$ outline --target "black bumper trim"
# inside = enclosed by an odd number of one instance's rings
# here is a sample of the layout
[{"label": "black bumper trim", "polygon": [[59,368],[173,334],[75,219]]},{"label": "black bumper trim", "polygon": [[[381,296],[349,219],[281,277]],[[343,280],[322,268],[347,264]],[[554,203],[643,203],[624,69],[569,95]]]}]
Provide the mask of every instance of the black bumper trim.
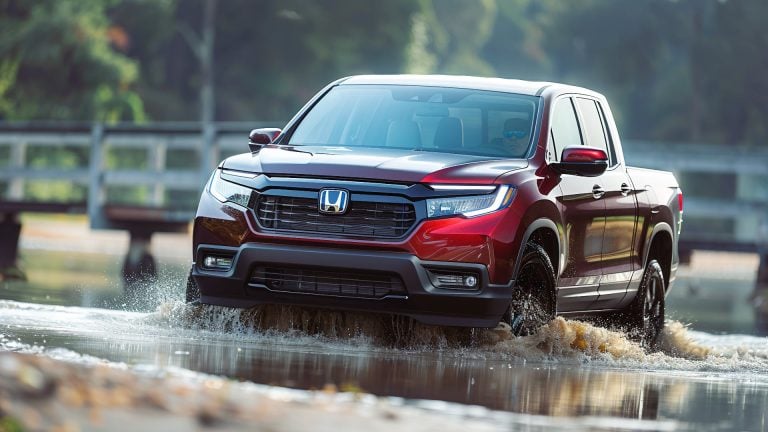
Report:
[{"label": "black bumper trim", "polygon": [[[205,252],[234,254],[234,267],[227,272],[206,270],[194,264],[192,274],[201,290],[201,303],[233,307],[250,307],[262,304],[284,304],[342,310],[390,313],[407,315],[427,324],[472,327],[495,327],[508,307],[513,283],[503,285],[489,284],[487,268],[483,264],[423,261],[412,255],[401,252],[356,250],[306,246],[248,243],[236,248],[200,244],[196,252],[196,261],[199,265]],[[259,264],[293,265],[320,268],[327,270],[339,269],[388,272],[395,273],[401,277],[407,291],[406,295],[392,295],[379,298],[360,298],[272,291],[265,287],[248,285],[253,268]],[[479,289],[475,291],[436,288],[431,283],[425,267],[472,271],[480,274]]]}]

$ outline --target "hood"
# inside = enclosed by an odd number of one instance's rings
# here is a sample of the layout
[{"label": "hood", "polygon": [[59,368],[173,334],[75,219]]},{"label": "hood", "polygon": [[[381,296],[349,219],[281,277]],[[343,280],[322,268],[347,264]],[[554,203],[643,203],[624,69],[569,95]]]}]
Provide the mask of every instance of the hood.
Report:
[{"label": "hood", "polygon": [[393,149],[316,146],[286,146],[270,145],[255,153],[249,153],[233,156],[223,161],[223,168],[272,175],[376,180],[401,183],[434,182],[459,183],[470,184],[491,183],[499,176],[510,171],[521,169],[527,166],[526,160],[492,158],[483,156],[461,155],[434,152]]}]

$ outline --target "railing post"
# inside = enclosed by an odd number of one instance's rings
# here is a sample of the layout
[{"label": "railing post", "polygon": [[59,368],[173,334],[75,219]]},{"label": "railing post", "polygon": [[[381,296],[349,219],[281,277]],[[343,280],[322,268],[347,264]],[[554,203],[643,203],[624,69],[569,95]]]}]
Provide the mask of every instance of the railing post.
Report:
[{"label": "railing post", "polygon": [[[153,171],[154,175],[158,177],[162,176],[166,168],[167,148],[167,141],[160,141],[157,145],[151,146],[148,150],[148,168]],[[165,204],[165,183],[162,181],[157,181],[153,187],[151,201],[154,206],[161,207]]]},{"label": "railing post", "polygon": [[91,129],[91,141],[89,166],[90,170],[89,181],[87,206],[90,223],[92,229],[104,229],[109,228],[106,220],[104,216],[103,207],[105,195],[103,182],[104,178],[104,137],[105,133],[103,124],[99,123],[94,123]]},{"label": "railing post", "polygon": [[214,168],[217,161],[219,150],[218,151],[217,129],[214,123],[207,123],[203,125],[203,139],[201,155],[201,161],[200,190],[202,190],[203,186],[208,179],[210,172]]},{"label": "railing post", "polygon": [[[27,143],[25,139],[20,136],[18,141],[12,144],[10,148],[10,169],[20,171],[25,168],[27,148]],[[8,188],[8,194],[7,198],[10,200],[21,201],[24,199],[24,177],[18,176],[10,180]]]}]

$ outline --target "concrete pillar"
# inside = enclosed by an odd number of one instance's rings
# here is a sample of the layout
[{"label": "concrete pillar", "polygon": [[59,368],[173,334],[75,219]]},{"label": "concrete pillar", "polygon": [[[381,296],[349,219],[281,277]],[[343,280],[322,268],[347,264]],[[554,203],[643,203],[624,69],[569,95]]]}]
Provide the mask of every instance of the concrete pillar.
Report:
[{"label": "concrete pillar", "polygon": [[760,257],[753,299],[755,307],[755,317],[757,330],[759,334],[768,335],[768,245],[759,251]]},{"label": "concrete pillar", "polygon": [[18,218],[18,215],[14,213],[8,214],[0,214],[0,272],[3,272],[7,269],[15,268],[18,254],[18,245],[21,228],[21,224]]},{"label": "concrete pillar", "polygon": [[129,248],[123,265],[122,272],[125,294],[130,296],[136,294],[146,291],[148,287],[157,282],[157,273],[155,260],[151,253],[151,232],[140,230],[135,231],[130,231],[130,239]]},{"label": "concrete pillar", "polygon": [[764,215],[757,234],[759,261],[753,296],[753,302],[755,306],[755,314],[756,328],[759,334],[768,335],[768,215]]}]

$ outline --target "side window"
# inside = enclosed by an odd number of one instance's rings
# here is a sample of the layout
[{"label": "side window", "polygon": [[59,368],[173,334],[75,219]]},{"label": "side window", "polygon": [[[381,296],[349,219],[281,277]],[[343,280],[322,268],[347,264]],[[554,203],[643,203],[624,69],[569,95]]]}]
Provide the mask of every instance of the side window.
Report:
[{"label": "side window", "polygon": [[560,154],[564,148],[572,146],[583,145],[580,131],[573,105],[570,98],[562,98],[556,102],[551,123],[551,140],[554,153],[552,160],[559,160]]},{"label": "side window", "polygon": [[602,121],[604,128],[605,134],[608,140],[608,147],[610,151],[610,158],[611,166],[618,164],[618,159],[617,154],[615,150],[615,145],[612,136],[608,127],[608,122],[602,104],[598,102],[597,104],[600,112]]},{"label": "side window", "polygon": [[606,138],[605,129],[596,102],[590,99],[580,98],[576,98],[575,100],[581,114],[583,123],[582,125],[585,133],[586,143],[589,146],[602,149],[613,159],[609,150]]}]

